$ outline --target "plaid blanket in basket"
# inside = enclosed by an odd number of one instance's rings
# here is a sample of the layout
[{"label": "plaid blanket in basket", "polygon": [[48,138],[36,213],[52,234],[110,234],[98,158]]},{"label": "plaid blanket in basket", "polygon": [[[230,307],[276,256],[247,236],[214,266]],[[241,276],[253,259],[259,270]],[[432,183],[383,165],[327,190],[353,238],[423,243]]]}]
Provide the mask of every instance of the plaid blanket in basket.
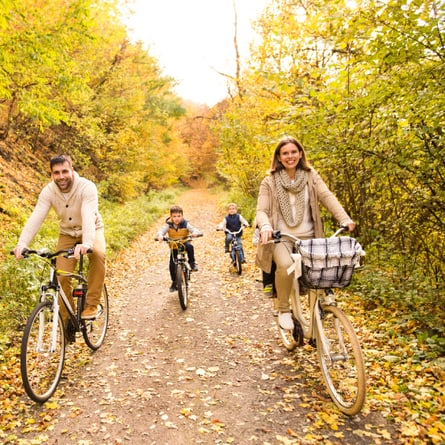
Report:
[{"label": "plaid blanket in basket", "polygon": [[360,262],[360,257],[365,254],[360,244],[353,238],[344,236],[343,237],[317,238],[305,240],[300,240],[296,243],[297,249],[302,257],[302,273],[301,280],[308,288],[340,288],[348,286],[351,280],[354,269]]}]

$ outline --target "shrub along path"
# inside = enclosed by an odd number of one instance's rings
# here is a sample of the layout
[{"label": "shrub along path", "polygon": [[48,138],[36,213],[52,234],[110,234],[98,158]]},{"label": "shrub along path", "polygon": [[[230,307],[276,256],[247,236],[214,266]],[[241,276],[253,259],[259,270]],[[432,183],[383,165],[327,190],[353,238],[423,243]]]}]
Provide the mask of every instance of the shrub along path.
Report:
[{"label": "shrub along path", "polygon": [[[192,277],[190,307],[185,311],[181,310],[176,293],[169,293],[168,248],[153,241],[157,229],[163,222],[163,217],[110,265],[107,279],[111,297],[111,317],[109,333],[104,346],[92,355],[81,339],[68,348],[64,377],[54,397],[42,407],[30,402],[21,390],[17,359],[11,358],[10,379],[17,387],[15,395],[2,403],[0,439],[3,443],[30,444],[156,444],[160,445],[203,444],[383,444],[414,443],[415,438],[405,434],[409,425],[385,420],[389,404],[403,403],[397,400],[382,403],[370,398],[361,414],[350,418],[341,414],[329,399],[322,383],[315,352],[309,345],[290,354],[280,345],[271,311],[271,303],[262,296],[251,243],[251,230],[246,231],[244,242],[248,263],[242,275],[238,276],[230,271],[228,258],[223,252],[223,234],[214,230],[222,215],[215,198],[203,190],[191,190],[177,201],[185,208],[185,217],[205,234],[194,242],[199,269]],[[375,394],[374,386],[384,385],[374,363],[368,363],[370,393]],[[370,334],[362,327],[362,340]]]}]

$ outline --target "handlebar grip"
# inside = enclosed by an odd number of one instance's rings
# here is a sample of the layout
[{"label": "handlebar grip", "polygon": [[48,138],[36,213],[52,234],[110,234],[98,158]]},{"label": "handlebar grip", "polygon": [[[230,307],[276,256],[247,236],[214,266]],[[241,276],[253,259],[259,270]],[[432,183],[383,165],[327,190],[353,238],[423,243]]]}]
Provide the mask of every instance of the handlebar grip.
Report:
[{"label": "handlebar grip", "polygon": [[[23,248],[21,252],[22,257],[24,257],[24,258],[28,256],[29,256],[30,249],[26,248]],[[10,252],[11,255],[15,255],[15,253],[13,250],[11,251]]]}]

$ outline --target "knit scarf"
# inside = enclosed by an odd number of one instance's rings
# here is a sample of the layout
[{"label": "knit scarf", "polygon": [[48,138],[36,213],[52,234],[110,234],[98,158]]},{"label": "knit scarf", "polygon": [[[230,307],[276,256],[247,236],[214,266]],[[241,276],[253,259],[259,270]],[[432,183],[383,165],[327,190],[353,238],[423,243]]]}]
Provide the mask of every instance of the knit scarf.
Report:
[{"label": "knit scarf", "polygon": [[[291,181],[285,169],[281,169],[274,176],[278,200],[281,212],[285,222],[290,227],[296,227],[302,223],[304,213],[305,195],[304,191],[308,180],[308,175],[306,171],[301,169],[296,169],[295,181]],[[289,193],[292,193],[296,195],[295,206],[295,218],[290,204]]]}]

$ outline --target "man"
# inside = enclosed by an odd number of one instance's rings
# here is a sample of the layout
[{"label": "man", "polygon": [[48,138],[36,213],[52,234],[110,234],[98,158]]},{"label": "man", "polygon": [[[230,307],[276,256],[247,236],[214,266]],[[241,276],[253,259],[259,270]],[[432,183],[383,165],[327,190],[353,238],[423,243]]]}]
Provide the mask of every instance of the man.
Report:
[{"label": "man", "polygon": [[[98,307],[103,288],[106,268],[105,261],[105,242],[103,222],[98,210],[98,196],[97,189],[94,183],[85,178],[81,177],[73,170],[71,157],[62,154],[54,157],[50,161],[50,168],[52,181],[44,187],[39,195],[35,209],[26,223],[19,238],[18,244],[14,249],[14,253],[17,259],[22,258],[22,252],[31,242],[41,227],[50,209],[54,209],[60,220],[59,231],[59,237],[56,250],[74,248],[74,258],[69,259],[62,256],[57,257],[57,268],[66,271],[73,271],[81,253],[85,254],[92,249],[89,259],[88,290],[85,308],[81,315],[83,319],[94,319],[97,315]],[[59,280],[65,294],[72,303],[71,286],[71,278],[59,276]],[[61,312],[65,324],[68,318],[66,310],[62,305]]]}]

